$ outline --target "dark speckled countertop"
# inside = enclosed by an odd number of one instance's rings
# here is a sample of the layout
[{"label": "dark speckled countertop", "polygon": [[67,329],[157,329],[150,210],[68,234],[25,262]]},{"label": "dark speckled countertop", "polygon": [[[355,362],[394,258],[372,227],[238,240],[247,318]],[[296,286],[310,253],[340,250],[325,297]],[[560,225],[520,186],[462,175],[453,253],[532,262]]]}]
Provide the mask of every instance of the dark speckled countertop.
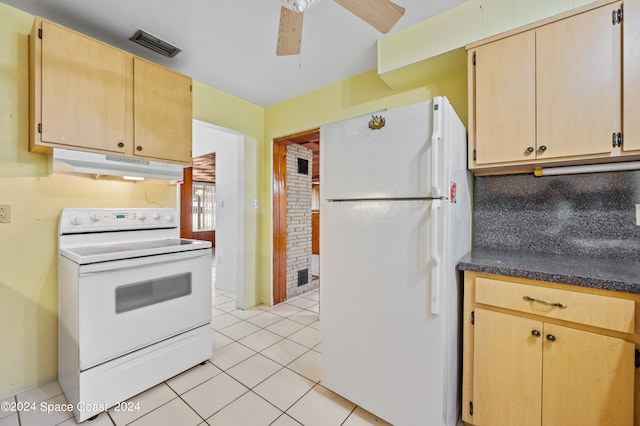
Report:
[{"label": "dark speckled countertop", "polygon": [[584,256],[572,256],[552,254],[520,252],[490,249],[475,248],[459,262],[460,270],[494,274],[594,288],[640,294],[640,261]]}]

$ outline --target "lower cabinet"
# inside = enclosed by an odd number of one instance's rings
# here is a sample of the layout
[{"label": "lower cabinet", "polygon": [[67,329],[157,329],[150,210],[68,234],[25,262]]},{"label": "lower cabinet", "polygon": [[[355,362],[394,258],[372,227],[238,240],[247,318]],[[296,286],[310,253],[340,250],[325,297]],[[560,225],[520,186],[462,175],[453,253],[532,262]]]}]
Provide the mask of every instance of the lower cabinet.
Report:
[{"label": "lower cabinet", "polygon": [[[465,272],[465,314],[463,390],[463,419],[467,424],[479,426],[546,425],[634,425],[634,409],[637,397],[636,380],[636,345],[631,340],[637,337],[634,326],[636,300],[624,300],[616,309],[626,310],[632,331],[626,340],[624,333],[585,331],[580,322],[573,323],[553,318],[554,311],[562,310],[561,315],[584,315],[585,319],[589,312],[599,309],[598,303],[616,298],[594,295],[595,299],[585,301],[580,297],[567,304],[558,302],[555,306],[544,305],[550,301],[527,296],[536,292],[528,291],[520,297],[523,307],[513,306],[508,309],[500,307],[512,303],[500,294],[495,294],[496,305],[477,303],[475,273],[469,278]],[[570,292],[560,290],[559,295],[570,297]],[[529,286],[513,283],[526,291]],[[489,285],[500,281],[485,279]],[[492,286],[493,295],[501,288]],[[529,305],[534,313],[524,312]],[[556,289],[545,288],[545,294]],[[575,300],[585,302],[581,306]]]},{"label": "lower cabinet", "polygon": [[474,425],[633,425],[634,362],[635,348],[633,344],[618,338],[600,335],[534,320],[478,308],[475,313],[473,412]]}]

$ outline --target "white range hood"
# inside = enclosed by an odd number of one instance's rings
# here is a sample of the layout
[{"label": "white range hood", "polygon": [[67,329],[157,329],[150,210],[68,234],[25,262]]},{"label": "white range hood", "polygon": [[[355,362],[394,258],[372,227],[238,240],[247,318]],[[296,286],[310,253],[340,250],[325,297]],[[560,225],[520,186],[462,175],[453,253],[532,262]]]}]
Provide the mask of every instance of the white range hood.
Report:
[{"label": "white range hood", "polygon": [[80,151],[55,148],[49,159],[48,170],[49,175],[68,174],[80,174],[98,176],[111,176],[134,180],[150,179],[175,182],[183,180],[183,166],[178,164],[139,159]]}]

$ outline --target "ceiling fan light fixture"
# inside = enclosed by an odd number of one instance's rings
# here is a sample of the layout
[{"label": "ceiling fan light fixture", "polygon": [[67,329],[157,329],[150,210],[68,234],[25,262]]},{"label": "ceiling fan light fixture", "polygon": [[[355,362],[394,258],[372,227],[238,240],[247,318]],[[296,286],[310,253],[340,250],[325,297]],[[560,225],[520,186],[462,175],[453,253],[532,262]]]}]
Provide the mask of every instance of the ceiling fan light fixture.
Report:
[{"label": "ceiling fan light fixture", "polygon": [[298,13],[302,13],[312,7],[320,1],[318,0],[281,0],[282,5],[285,7]]}]

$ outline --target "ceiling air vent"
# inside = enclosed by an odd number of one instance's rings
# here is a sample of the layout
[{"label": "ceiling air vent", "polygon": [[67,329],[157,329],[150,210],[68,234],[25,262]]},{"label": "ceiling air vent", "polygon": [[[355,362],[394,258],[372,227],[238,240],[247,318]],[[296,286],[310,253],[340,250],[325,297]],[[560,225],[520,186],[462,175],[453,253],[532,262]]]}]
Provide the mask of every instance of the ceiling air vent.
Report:
[{"label": "ceiling air vent", "polygon": [[138,29],[135,34],[128,39],[162,55],[169,57],[173,57],[182,50],[181,49],[141,29]]}]

